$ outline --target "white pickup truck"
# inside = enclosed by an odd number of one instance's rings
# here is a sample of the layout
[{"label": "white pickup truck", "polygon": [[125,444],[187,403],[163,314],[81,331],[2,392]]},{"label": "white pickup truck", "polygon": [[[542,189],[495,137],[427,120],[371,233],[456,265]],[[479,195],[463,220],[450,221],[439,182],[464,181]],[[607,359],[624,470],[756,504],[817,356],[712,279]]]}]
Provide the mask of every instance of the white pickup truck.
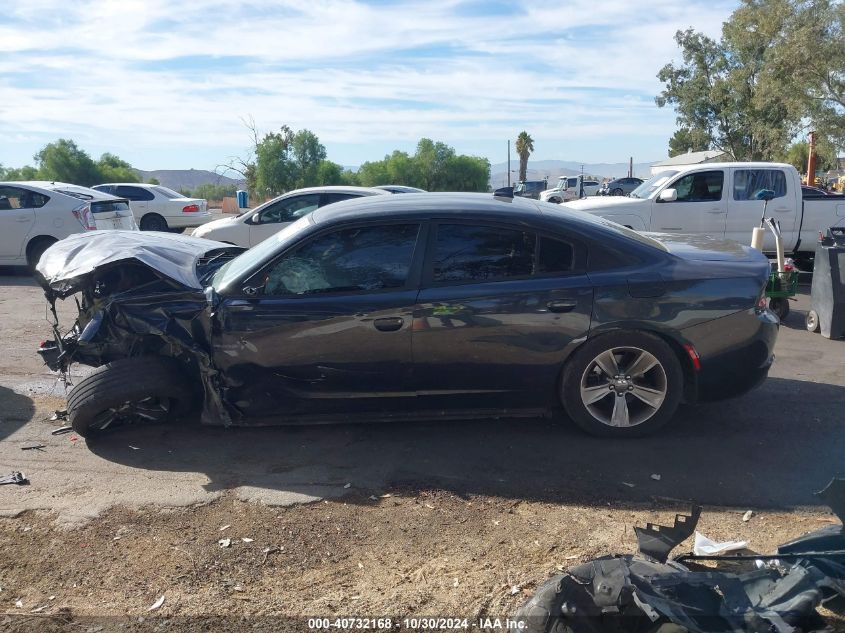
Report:
[{"label": "white pickup truck", "polygon": [[[539,199],[543,201],[554,203],[560,203],[580,198],[581,184],[582,176],[580,176],[572,177],[561,176],[555,187],[541,192]],[[588,179],[583,181],[583,192],[585,196],[593,196],[597,195],[601,185],[598,181]]]},{"label": "white pickup truck", "polygon": [[[803,199],[800,176],[792,165],[762,162],[727,162],[684,166],[659,172],[632,192],[629,197],[598,197],[567,202],[567,207],[600,216],[639,231],[700,234],[727,238],[746,244],[750,243],[752,228],[760,225],[764,202],[756,198],[761,189],[774,191],[774,198],[768,203],[766,215],[779,221],[786,251],[804,259],[815,251],[819,232],[833,226],[845,226],[845,196],[822,196]],[[774,236],[767,230],[764,245],[766,251],[775,251]]]}]

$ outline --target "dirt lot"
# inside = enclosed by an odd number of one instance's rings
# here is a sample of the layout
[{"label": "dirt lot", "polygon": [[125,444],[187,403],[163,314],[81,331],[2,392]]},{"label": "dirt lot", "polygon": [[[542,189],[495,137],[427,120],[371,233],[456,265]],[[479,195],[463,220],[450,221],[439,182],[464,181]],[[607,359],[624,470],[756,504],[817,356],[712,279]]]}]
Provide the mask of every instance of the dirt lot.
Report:
[{"label": "dirt lot", "polygon": [[[50,436],[49,413],[63,405],[61,386],[39,364],[33,348],[48,334],[41,293],[25,275],[0,277],[0,471],[22,470],[30,477],[30,486],[0,486],[0,628],[11,630],[305,630],[305,616],[454,617],[507,616],[543,581],[558,570],[600,554],[635,551],[632,527],[650,521],[667,523],[693,499],[706,505],[699,530],[713,539],[747,539],[758,552],[834,521],[827,509],[815,507],[812,492],[843,471],[842,409],[845,402],[845,344],[802,331],[806,296],[795,303],[778,340],[776,365],[764,387],[738,400],[683,409],[675,423],[657,437],[633,442],[610,442],[586,437],[565,425],[539,420],[259,429],[154,428],[126,430],[90,446],[72,435]],[[21,451],[35,442],[46,445],[42,451]],[[147,611],[163,595],[164,603],[157,611]],[[751,508],[755,516],[743,523],[742,514]]]}]

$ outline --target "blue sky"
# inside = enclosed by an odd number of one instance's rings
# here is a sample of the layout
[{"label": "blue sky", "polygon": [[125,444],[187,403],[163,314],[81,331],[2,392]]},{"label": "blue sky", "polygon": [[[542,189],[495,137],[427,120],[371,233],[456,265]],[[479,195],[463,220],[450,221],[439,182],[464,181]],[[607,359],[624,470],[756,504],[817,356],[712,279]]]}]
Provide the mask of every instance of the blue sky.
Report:
[{"label": "blue sky", "polygon": [[495,164],[506,160],[507,141],[526,129],[536,141],[532,158],[600,162],[647,161],[665,158],[667,141],[675,129],[674,112],[656,107],[653,99],[662,87],[655,75],[663,64],[680,57],[672,37],[676,30],[691,26],[715,37],[738,2],[719,0],[624,0],[549,2],[485,0],[430,0],[426,2],[327,0],[74,0],[6,0],[0,32],[0,164],[13,167],[32,163],[33,153],[57,137],[71,138],[95,157],[110,151],[142,169],[213,168],[234,156],[247,157],[251,136],[242,121],[252,119],[261,133],[283,125],[313,130],[327,147],[329,159],[347,166],[378,159],[397,148],[411,152],[421,136],[448,143],[461,153],[485,156]]}]

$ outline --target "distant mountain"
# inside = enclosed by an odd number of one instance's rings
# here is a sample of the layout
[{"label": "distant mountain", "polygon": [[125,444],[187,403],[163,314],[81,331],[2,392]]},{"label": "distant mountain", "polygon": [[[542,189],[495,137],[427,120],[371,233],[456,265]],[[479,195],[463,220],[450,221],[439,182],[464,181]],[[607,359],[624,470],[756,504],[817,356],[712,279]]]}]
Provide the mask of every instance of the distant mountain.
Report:
[{"label": "distant mountain", "polygon": [[[582,163],[584,174],[602,178],[621,177],[627,176],[628,170],[628,163],[599,163],[593,164],[559,160],[543,160],[533,161],[528,159],[527,180],[536,180],[547,178],[552,186],[560,176],[575,176],[581,173]],[[495,188],[507,183],[507,162],[491,165],[491,185]],[[644,179],[650,176],[650,163],[633,163],[633,175]],[[518,177],[519,159],[511,160],[511,183],[515,182]]]},{"label": "distant mountain", "polygon": [[192,190],[202,184],[227,185],[241,186],[242,181],[219,175],[212,171],[197,169],[175,170],[159,170],[147,171],[135,169],[135,171],[143,182],[147,182],[151,178],[156,178],[164,186],[177,191],[182,189]]}]

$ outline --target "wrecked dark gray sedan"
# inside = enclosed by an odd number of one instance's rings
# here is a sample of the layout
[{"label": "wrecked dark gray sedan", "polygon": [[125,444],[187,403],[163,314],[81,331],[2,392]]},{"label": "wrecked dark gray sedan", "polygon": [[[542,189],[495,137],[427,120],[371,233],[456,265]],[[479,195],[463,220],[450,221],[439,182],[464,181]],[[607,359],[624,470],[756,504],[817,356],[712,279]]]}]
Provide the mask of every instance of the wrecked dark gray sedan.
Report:
[{"label": "wrecked dark gray sedan", "polygon": [[99,368],[72,388],[67,411],[74,430],[85,437],[120,424],[177,417],[196,410],[211,425],[537,416],[563,409],[580,428],[597,435],[624,437],[652,433],[672,418],[679,403],[731,397],[749,390],[767,377],[779,321],[765,306],[763,294],[770,266],[764,255],[740,244],[694,236],[638,234],[614,223],[538,201],[480,194],[410,194],[348,201],[321,208],[248,251],[220,243],[178,235],[112,232],[71,236],[48,249],[37,269],[55,316],[55,301],[77,295],[80,316],[69,330],[54,326],[55,340],[44,342],[40,352],[51,369],[66,371],[73,362]]}]

